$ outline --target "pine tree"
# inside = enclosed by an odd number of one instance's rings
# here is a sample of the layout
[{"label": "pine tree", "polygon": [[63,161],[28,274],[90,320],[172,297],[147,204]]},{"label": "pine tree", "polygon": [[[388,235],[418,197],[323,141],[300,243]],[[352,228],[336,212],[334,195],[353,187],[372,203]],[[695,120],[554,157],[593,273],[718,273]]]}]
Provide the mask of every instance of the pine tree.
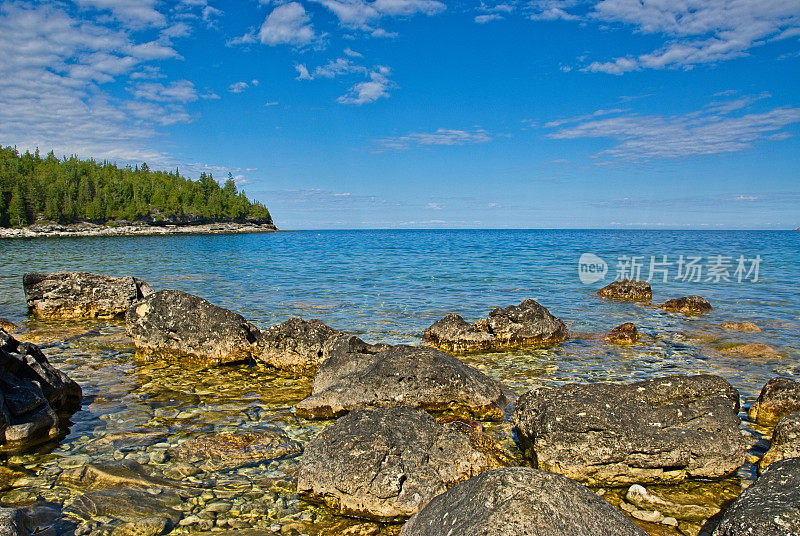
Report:
[{"label": "pine tree", "polygon": [[12,227],[18,228],[26,226],[28,223],[28,216],[22,192],[19,186],[14,188],[9,205],[9,219]]}]

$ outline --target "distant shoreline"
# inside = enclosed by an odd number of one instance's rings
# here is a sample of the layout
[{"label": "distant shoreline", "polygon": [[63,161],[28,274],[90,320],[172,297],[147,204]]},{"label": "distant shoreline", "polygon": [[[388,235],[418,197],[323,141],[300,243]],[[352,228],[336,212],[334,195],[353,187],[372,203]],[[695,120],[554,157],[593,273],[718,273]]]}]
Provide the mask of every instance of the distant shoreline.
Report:
[{"label": "distant shoreline", "polygon": [[133,224],[113,226],[85,223],[64,225],[54,224],[40,224],[18,229],[0,228],[0,238],[74,237],[97,236],[146,236],[212,234],[235,234],[280,232],[274,224],[243,223],[229,222],[189,225],[161,225]]}]

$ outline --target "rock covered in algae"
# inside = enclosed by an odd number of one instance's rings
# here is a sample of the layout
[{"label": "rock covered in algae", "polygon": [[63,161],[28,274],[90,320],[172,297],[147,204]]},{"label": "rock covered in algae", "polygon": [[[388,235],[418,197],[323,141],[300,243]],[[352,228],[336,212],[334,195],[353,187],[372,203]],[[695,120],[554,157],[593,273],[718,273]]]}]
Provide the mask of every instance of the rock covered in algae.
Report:
[{"label": "rock covered in algae", "polygon": [[773,433],[770,448],[759,463],[759,469],[763,471],[771,464],[777,461],[789,458],[800,457],[800,410],[784,416],[777,424]]},{"label": "rock covered in algae", "polygon": [[4,450],[20,450],[56,437],[65,430],[67,418],[81,406],[82,388],[65,374],[50,364],[47,358],[35,344],[19,342],[0,327],[0,444],[5,443]]},{"label": "rock covered in algae", "polygon": [[518,305],[493,309],[486,319],[482,319],[470,325],[460,315],[450,314],[439,320],[425,330],[423,337],[425,343],[446,352],[457,354],[474,352],[506,350],[556,344],[567,339],[568,331],[563,321],[553,315],[543,306],[529,298]]},{"label": "rock covered in algae", "polygon": [[764,385],[756,401],[749,409],[748,416],[751,421],[763,426],[773,426],[784,416],[800,409],[800,382],[784,377],[777,377],[771,379]]},{"label": "rock covered in algae", "polygon": [[408,405],[432,411],[449,410],[481,419],[502,420],[506,399],[501,385],[481,372],[454,357],[433,348],[398,345],[374,354],[357,354],[337,352],[321,365],[312,387],[312,394],[296,406],[297,414],[302,417],[319,418],[337,417],[355,409]]},{"label": "rock covered in algae", "polygon": [[223,471],[274,459],[296,456],[302,452],[302,446],[298,442],[291,439],[279,429],[269,429],[234,432],[226,432],[187,440],[170,451],[170,455],[176,460],[197,465],[205,471]]},{"label": "rock covered in algae", "polygon": [[675,375],[628,384],[571,384],[533,389],[519,398],[514,415],[514,421],[521,444],[538,468],[563,474],[584,483],[602,485],[625,485],[637,483],[677,482],[689,477],[718,478],[736,471],[744,462],[747,445],[739,431],[739,393],[724,379],[713,375],[685,376]]},{"label": "rock covered in algae", "polygon": [[149,296],[129,309],[126,314],[126,328],[138,352],[166,357],[187,358],[205,363],[222,364],[251,359],[256,349],[255,344],[260,334],[259,330],[240,315],[212,304],[201,298],[178,290],[162,290]]},{"label": "rock covered in algae", "polygon": [[662,309],[668,312],[679,313],[689,316],[699,315],[710,312],[712,308],[711,304],[706,299],[696,295],[693,295],[669,300],[659,306]]},{"label": "rock covered in algae", "polygon": [[603,339],[609,342],[616,344],[632,344],[639,340],[640,335],[636,327],[633,323],[628,322],[616,327],[609,332]]},{"label": "rock covered in algae", "polygon": [[800,533],[800,469],[800,458],[791,458],[773,463],[760,476],[757,481],[744,491],[725,512],[712,536],[795,536]]},{"label": "rock covered in algae", "polygon": [[514,467],[486,471],[454,487],[430,501],[426,507],[409,519],[401,531],[400,536],[439,536],[447,534],[463,536],[516,536],[520,535],[537,536],[565,535],[576,536],[646,536],[646,534],[606,501],[582,485],[563,476],[530,468]]},{"label": "rock covered in algae", "polygon": [[24,292],[29,310],[38,317],[45,319],[105,318],[123,315],[130,306],[153,293],[152,288],[145,282],[131,276],[115,277],[85,272],[57,272],[53,273],[26,273],[23,277]]},{"label": "rock covered in algae", "polygon": [[397,520],[411,516],[436,496],[455,484],[481,472],[502,465],[501,459],[494,452],[482,448],[487,441],[471,441],[470,434],[464,434],[457,423],[441,424],[423,410],[405,406],[353,411],[326,428],[306,446],[298,477],[298,492],[303,498],[327,504],[343,514],[384,521]]},{"label": "rock covered in algae", "polygon": [[629,301],[642,301],[646,302],[652,300],[652,289],[648,282],[640,280],[625,279],[621,279],[612,282],[598,291],[597,294],[602,297],[606,298]]}]

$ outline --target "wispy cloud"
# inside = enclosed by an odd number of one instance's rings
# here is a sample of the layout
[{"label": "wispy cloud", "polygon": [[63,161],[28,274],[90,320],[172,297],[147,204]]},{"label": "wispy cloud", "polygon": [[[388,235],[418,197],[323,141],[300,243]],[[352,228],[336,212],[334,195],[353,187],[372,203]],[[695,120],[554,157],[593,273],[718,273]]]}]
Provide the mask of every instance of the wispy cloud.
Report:
[{"label": "wispy cloud", "polygon": [[337,99],[339,103],[344,104],[361,105],[375,102],[380,99],[390,97],[389,90],[395,84],[388,78],[392,70],[386,66],[378,66],[369,73],[369,80],[364,82],[357,83],[350,88],[346,94],[341,96]]},{"label": "wispy cloud", "polygon": [[252,79],[250,83],[243,81],[235,82],[229,86],[228,91],[235,94],[239,94],[247,90],[248,88],[258,86],[260,82],[256,79]]},{"label": "wispy cloud", "polygon": [[548,136],[557,139],[605,138],[616,142],[612,148],[603,151],[597,155],[635,161],[737,152],[748,149],[763,141],[785,134],[784,128],[800,122],[800,108],[786,106],[760,112],[741,113],[751,101],[738,100],[727,103],[713,103],[701,110],[681,115],[665,116],[622,113],[596,120],[593,114],[576,118],[572,121],[560,120],[547,124],[551,128],[559,128]]},{"label": "wispy cloud", "polygon": [[492,141],[492,137],[485,129],[463,130],[446,129],[442,128],[430,133],[413,133],[397,137],[389,137],[378,140],[378,142],[382,148],[394,150],[405,150],[415,147],[444,146],[453,146],[486,143]]},{"label": "wispy cloud", "polygon": [[[338,19],[341,25],[347,28],[363,30],[375,34],[376,30],[381,30],[375,26],[384,17],[410,16],[418,14],[434,15],[446,10],[446,4],[437,0],[314,0],[329,9]],[[379,34],[375,37],[383,36]]]}]

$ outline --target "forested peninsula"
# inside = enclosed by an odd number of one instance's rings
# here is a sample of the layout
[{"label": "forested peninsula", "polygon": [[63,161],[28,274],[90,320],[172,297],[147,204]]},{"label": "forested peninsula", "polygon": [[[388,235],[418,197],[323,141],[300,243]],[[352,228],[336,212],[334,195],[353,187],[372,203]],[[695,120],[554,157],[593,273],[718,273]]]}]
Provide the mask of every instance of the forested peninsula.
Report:
[{"label": "forested peninsula", "polygon": [[[132,234],[164,234],[166,229],[200,228],[198,232],[210,231],[225,232],[276,230],[269,212],[262,203],[249,200],[244,191],[239,191],[230,173],[222,186],[211,174],[201,173],[197,181],[184,177],[177,171],[153,171],[145,164],[121,167],[108,161],[82,160],[75,156],[58,158],[52,151],[42,158],[38,151],[21,153],[15,147],[0,147],[0,228],[30,230],[37,234],[93,229],[93,234],[125,234],[124,229],[130,229]],[[117,229],[111,233],[100,233],[99,229]],[[147,228],[157,229],[152,233],[146,233]]]}]

